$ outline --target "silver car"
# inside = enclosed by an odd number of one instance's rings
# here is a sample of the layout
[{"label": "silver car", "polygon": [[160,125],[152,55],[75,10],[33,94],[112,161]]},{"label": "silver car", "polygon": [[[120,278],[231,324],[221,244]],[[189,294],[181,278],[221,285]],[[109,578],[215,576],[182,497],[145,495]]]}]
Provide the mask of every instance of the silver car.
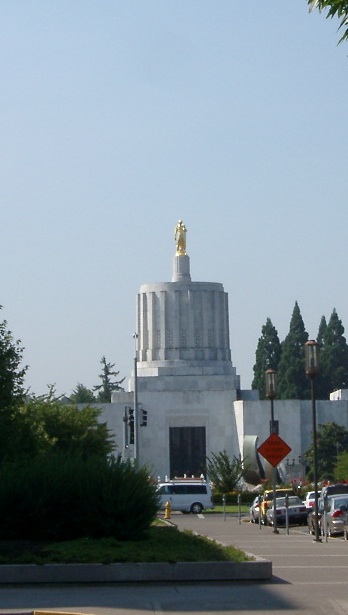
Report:
[{"label": "silver car", "polygon": [[334,535],[343,534],[344,530],[344,525],[345,515],[348,510],[348,494],[343,494],[335,496],[331,496],[328,500],[325,513],[322,516],[320,520],[320,527],[322,535],[332,536]]},{"label": "silver car", "polygon": [[261,496],[256,496],[251,505],[249,511],[249,516],[250,522],[254,523],[258,523],[259,521],[259,509],[261,500]]},{"label": "silver car", "polygon": [[[276,498],[276,507],[277,525],[285,524],[287,515],[288,517],[289,524],[307,525],[307,518],[308,512],[301,499],[297,496],[289,496],[286,502],[286,498]],[[271,508],[266,511],[267,523],[270,525],[274,525],[274,509]]]}]

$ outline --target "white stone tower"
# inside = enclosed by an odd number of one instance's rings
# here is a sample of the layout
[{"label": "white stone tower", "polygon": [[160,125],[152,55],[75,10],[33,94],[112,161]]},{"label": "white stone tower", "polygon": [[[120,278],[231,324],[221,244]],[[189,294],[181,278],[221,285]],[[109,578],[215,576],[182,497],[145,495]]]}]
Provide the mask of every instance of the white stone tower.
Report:
[{"label": "white stone tower", "polygon": [[138,377],[163,376],[197,376],[196,387],[206,389],[208,385],[207,377],[214,376],[214,388],[238,390],[240,386],[238,377],[231,361],[229,330],[228,297],[221,283],[192,282],[190,274],[190,259],[186,252],[186,228],[180,220],[175,230],[176,240],[176,252],[174,257],[172,282],[141,285],[137,306],[138,324]]},{"label": "white stone tower", "polygon": [[[147,411],[148,425],[139,431],[139,457],[141,462],[156,467],[161,475],[175,476],[201,473],[209,453],[226,450],[232,455],[240,455],[233,406],[240,384],[231,360],[229,336],[228,298],[221,283],[193,282],[190,275],[190,260],[186,250],[186,227],[180,220],[175,229],[175,250],[172,282],[142,285],[138,296],[137,309],[138,332],[137,364],[137,393],[139,408]],[[135,388],[134,377],[130,387]]]}]

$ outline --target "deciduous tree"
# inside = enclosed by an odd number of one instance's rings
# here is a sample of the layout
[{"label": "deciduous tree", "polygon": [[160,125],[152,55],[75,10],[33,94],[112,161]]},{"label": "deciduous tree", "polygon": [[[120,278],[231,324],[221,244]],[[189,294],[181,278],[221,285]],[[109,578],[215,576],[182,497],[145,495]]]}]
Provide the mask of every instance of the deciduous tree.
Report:
[{"label": "deciduous tree", "polygon": [[343,451],[337,455],[337,459],[334,468],[333,472],[335,481],[340,482],[348,481],[348,451]]},{"label": "deciduous tree", "polygon": [[215,488],[219,490],[222,493],[228,493],[235,490],[243,474],[243,468],[244,466],[243,461],[240,456],[238,457],[234,456],[230,458],[225,449],[223,451],[216,454],[212,452],[211,458],[207,457],[207,473]]},{"label": "deciduous tree", "polygon": [[[334,476],[334,470],[339,453],[347,450],[348,446],[348,432],[344,427],[339,425],[334,422],[319,425],[317,432],[317,452],[318,474],[318,480],[333,480]],[[305,454],[308,467],[308,475],[311,480],[313,477],[313,446],[311,445]]]},{"label": "deciduous tree", "polygon": [[17,421],[17,430],[14,445],[13,456],[17,455],[19,450],[22,455],[34,457],[38,454],[45,455],[57,451],[80,455],[85,458],[92,456],[96,456],[100,458],[106,458],[115,450],[115,444],[105,422],[98,421],[101,412],[99,408],[86,406],[80,410],[77,406],[62,402],[55,398],[51,390],[48,396],[34,397],[21,407]]},{"label": "deciduous tree", "polygon": [[22,362],[23,350],[20,340],[15,341],[11,332],[7,327],[7,321],[5,320],[0,323],[0,460],[11,450],[13,437],[16,432],[16,419],[19,406],[25,400],[24,378],[28,367],[21,367]]}]

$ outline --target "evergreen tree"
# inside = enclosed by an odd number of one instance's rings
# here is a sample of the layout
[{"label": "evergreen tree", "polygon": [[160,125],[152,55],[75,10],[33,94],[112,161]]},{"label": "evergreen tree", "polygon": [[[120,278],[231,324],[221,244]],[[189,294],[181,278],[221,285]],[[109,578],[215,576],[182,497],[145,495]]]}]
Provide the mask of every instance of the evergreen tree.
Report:
[{"label": "evergreen tree", "polygon": [[255,356],[256,360],[253,370],[254,370],[254,378],[252,384],[252,389],[258,389],[260,394],[260,399],[265,398],[265,371],[268,369],[273,369],[277,371],[281,354],[281,347],[277,331],[272,323],[271,319],[267,318],[265,325],[263,325],[260,338],[259,338]]},{"label": "evergreen tree", "polygon": [[321,318],[321,319],[318,331],[317,340],[315,340],[319,343],[320,351],[320,353],[323,349],[324,345],[324,338],[327,327],[327,322],[325,317],[324,314]]},{"label": "evergreen tree", "polygon": [[288,334],[281,345],[281,357],[278,368],[277,377],[277,394],[280,399],[305,399],[310,397],[310,388],[308,380],[305,373],[304,348],[304,344],[308,341],[308,333],[306,332],[304,324],[297,301],[296,301],[293,311]]},{"label": "evergreen tree", "polygon": [[[316,389],[316,397],[319,399],[325,399],[327,396],[327,385],[321,367],[319,367],[319,373],[316,379],[315,385]],[[324,348],[324,339],[327,328],[327,322],[324,314],[321,319],[318,331],[317,340],[319,347],[319,363],[321,363],[321,358]]]},{"label": "evergreen tree", "polygon": [[70,401],[74,403],[75,404],[88,403],[92,403],[96,401],[96,399],[92,391],[80,383],[78,383],[76,388],[74,389],[72,394],[70,396]]},{"label": "evergreen tree", "polygon": [[112,392],[119,390],[123,390],[123,387],[120,386],[126,378],[124,378],[118,381],[112,381],[112,377],[117,377],[120,371],[112,371],[115,365],[116,364],[107,363],[105,356],[103,356],[101,360],[102,367],[102,372],[99,376],[102,382],[101,384],[93,387],[93,391],[98,392],[97,399],[98,402],[107,403],[111,403],[111,396]]},{"label": "evergreen tree", "polygon": [[344,328],[334,308],[324,333],[321,353],[319,358],[320,360],[320,382],[322,397],[327,399],[332,391],[343,388],[348,388],[348,348],[346,340],[344,336]]}]

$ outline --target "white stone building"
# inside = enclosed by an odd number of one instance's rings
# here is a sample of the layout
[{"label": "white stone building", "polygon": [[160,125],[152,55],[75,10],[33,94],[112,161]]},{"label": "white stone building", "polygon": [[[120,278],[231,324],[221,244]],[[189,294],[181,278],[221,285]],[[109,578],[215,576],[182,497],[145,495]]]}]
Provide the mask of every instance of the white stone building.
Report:
[{"label": "white stone building", "polygon": [[[171,282],[142,285],[138,296],[137,307],[136,360],[128,392],[121,391],[113,394],[111,404],[104,404],[101,418],[115,434],[117,449],[126,458],[137,457],[140,464],[146,464],[154,477],[197,476],[203,472],[206,462],[206,456],[226,450],[229,455],[246,457],[257,478],[261,470],[260,460],[268,476],[269,467],[255,455],[256,449],[270,434],[270,401],[259,401],[257,391],[241,391],[239,378],[231,359],[229,332],[228,298],[221,283],[191,281],[190,260],[186,250],[186,228],[180,220],[176,230],[176,249]],[[303,456],[311,442],[312,420],[310,401],[291,400],[287,401],[274,400],[274,417],[279,425],[279,435],[293,449],[279,470],[291,478],[302,478],[304,471]],[[348,429],[348,396],[336,394],[333,400],[317,402],[317,425],[333,421]],[[134,445],[130,441],[129,413],[138,408]]]}]

